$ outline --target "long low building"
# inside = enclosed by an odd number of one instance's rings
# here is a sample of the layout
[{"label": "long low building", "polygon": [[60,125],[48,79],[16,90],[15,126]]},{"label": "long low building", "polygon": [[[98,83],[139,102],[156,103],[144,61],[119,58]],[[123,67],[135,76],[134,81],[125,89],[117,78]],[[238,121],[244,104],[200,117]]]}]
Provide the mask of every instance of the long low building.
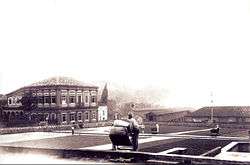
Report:
[{"label": "long low building", "polygon": [[92,122],[96,122],[98,118],[97,114],[98,106],[97,101],[98,91],[98,87],[89,84],[85,84],[79,81],[66,77],[53,77],[48,79],[29,85],[12,92],[6,95],[8,103],[6,108],[5,106],[2,112],[3,121],[9,124],[38,123],[42,121],[46,121],[50,124],[68,124],[77,123]]},{"label": "long low building", "polygon": [[184,117],[188,115],[189,114],[191,109],[187,108],[145,108],[143,109],[135,109],[133,112],[138,116],[145,122],[165,122],[180,121],[184,121]]},{"label": "long low building", "polygon": [[185,119],[186,122],[205,123],[210,121],[213,120],[213,122],[218,123],[250,123],[250,106],[214,106],[212,107],[205,107],[201,108],[186,116]]}]

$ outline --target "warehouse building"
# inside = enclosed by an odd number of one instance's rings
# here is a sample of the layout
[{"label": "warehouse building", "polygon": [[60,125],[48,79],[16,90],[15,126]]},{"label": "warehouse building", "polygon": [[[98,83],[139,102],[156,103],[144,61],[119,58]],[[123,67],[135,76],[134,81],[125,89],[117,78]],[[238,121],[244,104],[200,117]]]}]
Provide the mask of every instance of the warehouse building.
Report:
[{"label": "warehouse building", "polygon": [[250,106],[213,106],[211,107],[205,107],[201,108],[186,116],[185,119],[186,122],[205,123],[210,121],[213,120],[213,122],[218,123],[250,123]]},{"label": "warehouse building", "polygon": [[180,121],[184,121],[186,115],[190,114],[190,110],[192,109],[186,108],[144,108],[142,109],[135,109],[134,112],[136,115],[141,117],[144,123],[145,122],[171,122]]}]

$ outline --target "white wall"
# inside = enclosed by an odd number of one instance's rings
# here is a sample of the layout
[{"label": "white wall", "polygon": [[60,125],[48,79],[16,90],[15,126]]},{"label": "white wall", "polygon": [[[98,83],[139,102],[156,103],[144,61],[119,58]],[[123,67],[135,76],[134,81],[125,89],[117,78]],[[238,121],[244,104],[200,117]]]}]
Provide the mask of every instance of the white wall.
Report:
[{"label": "white wall", "polygon": [[107,106],[99,106],[98,109],[98,121],[104,121],[108,119],[108,110]]}]

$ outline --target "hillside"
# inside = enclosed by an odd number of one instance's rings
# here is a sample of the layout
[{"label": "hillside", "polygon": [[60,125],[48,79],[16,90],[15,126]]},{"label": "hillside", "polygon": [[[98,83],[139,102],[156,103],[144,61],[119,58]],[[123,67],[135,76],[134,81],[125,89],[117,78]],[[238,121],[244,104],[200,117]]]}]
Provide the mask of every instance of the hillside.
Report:
[{"label": "hillside", "polygon": [[[109,99],[115,100],[121,104],[123,103],[132,102],[154,104],[159,104],[159,102],[167,97],[168,91],[165,89],[153,87],[152,86],[148,87],[143,87],[139,89],[132,88],[124,85],[120,85],[116,83],[108,82],[107,84],[109,96]],[[99,87],[99,95],[101,95],[101,93],[106,82],[98,81],[100,82],[92,82],[98,85]]]}]

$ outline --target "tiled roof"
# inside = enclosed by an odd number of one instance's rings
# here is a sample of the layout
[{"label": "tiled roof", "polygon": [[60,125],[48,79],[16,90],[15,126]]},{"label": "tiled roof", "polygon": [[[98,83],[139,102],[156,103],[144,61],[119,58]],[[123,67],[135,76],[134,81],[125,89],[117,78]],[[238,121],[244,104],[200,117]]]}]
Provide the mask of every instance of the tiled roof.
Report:
[{"label": "tiled roof", "polygon": [[159,112],[165,113],[169,113],[173,111],[165,108],[164,109],[162,108],[144,108],[142,109],[134,109],[134,111],[135,113],[143,115],[148,113],[152,112],[156,113],[155,112],[161,113]]},{"label": "tiled roof", "polygon": [[236,117],[250,117],[250,106],[216,106],[214,107],[204,107],[190,114],[190,116],[195,117],[206,117],[211,116],[211,109],[213,108],[213,116],[216,117],[231,117],[229,116]]},{"label": "tiled roof", "polygon": [[72,78],[66,77],[51,77],[53,78],[49,78],[32,84],[26,87],[42,86],[54,86],[58,85],[73,86],[82,86],[95,87],[94,85],[90,84],[86,84],[80,81],[76,80]]}]

